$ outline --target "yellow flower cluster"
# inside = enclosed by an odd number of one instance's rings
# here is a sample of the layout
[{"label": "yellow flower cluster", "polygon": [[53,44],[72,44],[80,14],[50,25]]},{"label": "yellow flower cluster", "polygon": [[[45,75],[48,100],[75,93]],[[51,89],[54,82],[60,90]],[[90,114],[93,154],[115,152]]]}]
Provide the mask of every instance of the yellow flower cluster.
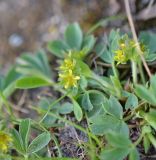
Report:
[{"label": "yellow flower cluster", "polygon": [[126,62],[127,60],[127,59],[123,51],[122,50],[119,50],[115,51],[116,56],[115,54],[114,59],[116,62],[117,60],[117,64],[123,63],[122,64]]},{"label": "yellow flower cluster", "polygon": [[126,63],[128,59],[127,58],[126,52],[125,51],[127,46],[126,45],[124,41],[122,39],[119,43],[119,49],[114,52],[115,53],[114,60],[117,61],[117,65],[121,63],[122,64]]},{"label": "yellow flower cluster", "polygon": [[77,83],[80,78],[79,76],[74,74],[74,72],[76,65],[76,60],[72,58],[71,53],[71,51],[66,59],[65,58],[62,64],[59,68],[60,70],[59,79],[62,84],[66,90],[67,89],[72,87],[76,87],[77,85]]},{"label": "yellow flower cluster", "polygon": [[73,58],[72,60],[71,57],[68,57],[68,58],[64,60],[64,61],[60,67],[60,70],[63,71],[73,70],[75,66],[76,62]]},{"label": "yellow flower cluster", "polygon": [[138,58],[137,47],[139,45],[143,54],[146,55],[144,54],[148,54],[148,51],[146,47],[143,43],[134,43],[136,42],[127,36],[129,35],[124,35],[120,38],[122,39],[119,39],[118,44],[118,49],[114,51],[115,55],[114,56],[114,61],[116,61],[118,66],[118,64],[124,64],[129,60],[137,61]]},{"label": "yellow flower cluster", "polygon": [[9,145],[12,141],[12,138],[6,133],[2,131],[0,131],[0,151],[5,152],[7,152]]}]

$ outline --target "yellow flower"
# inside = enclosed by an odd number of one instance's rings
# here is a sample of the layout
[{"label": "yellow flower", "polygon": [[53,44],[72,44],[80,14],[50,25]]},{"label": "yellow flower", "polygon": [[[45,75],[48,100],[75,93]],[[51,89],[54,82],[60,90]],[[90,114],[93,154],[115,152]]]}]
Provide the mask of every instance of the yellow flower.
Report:
[{"label": "yellow flower", "polygon": [[73,70],[75,66],[76,63],[74,59],[68,58],[66,59],[65,59],[63,63],[60,67],[60,70],[64,71]]},{"label": "yellow flower", "polygon": [[127,47],[126,46],[125,43],[120,43],[120,47],[123,48]]},{"label": "yellow flower", "polygon": [[59,68],[61,70],[67,72],[65,71],[73,70],[76,64],[75,58],[74,60],[72,57],[72,53],[70,50],[67,56],[64,60],[62,64]]},{"label": "yellow flower", "polygon": [[119,50],[115,51],[116,55],[114,56],[114,60],[118,62],[117,64],[124,63],[127,61],[127,60],[126,56],[125,56],[123,51],[122,50]]},{"label": "yellow flower", "polygon": [[2,131],[0,131],[0,151],[5,152],[7,152],[9,145],[12,141],[12,138],[6,133]]},{"label": "yellow flower", "polygon": [[64,86],[66,89],[72,87],[76,87],[77,85],[77,81],[81,78],[79,76],[75,76],[72,71],[73,70],[69,70],[69,71],[62,74],[59,74],[59,77],[61,82]]}]

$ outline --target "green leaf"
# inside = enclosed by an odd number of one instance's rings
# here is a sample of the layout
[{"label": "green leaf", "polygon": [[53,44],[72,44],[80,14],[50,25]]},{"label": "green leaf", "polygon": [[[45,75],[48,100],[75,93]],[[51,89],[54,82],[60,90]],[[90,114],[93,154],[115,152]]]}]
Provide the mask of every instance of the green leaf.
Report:
[{"label": "green leaf", "polygon": [[150,142],[147,135],[144,135],[143,140],[143,144],[146,155],[147,154],[150,147]]},{"label": "green leaf", "polygon": [[154,136],[150,133],[147,134],[149,141],[150,139],[151,144],[156,148],[156,140]]},{"label": "green leaf", "polygon": [[147,101],[149,103],[153,105],[156,105],[156,98],[154,96],[148,89],[141,85],[136,85],[135,90],[135,92],[139,98],[140,98]]},{"label": "green leaf", "polygon": [[18,131],[13,128],[11,133],[12,135],[13,141],[13,145],[15,148],[19,153],[24,154],[25,152],[23,147],[23,143],[21,135],[17,132]]},{"label": "green leaf", "polygon": [[41,134],[32,141],[28,148],[28,152],[30,153],[34,153],[40,150],[46,146],[49,142],[51,139],[50,133],[46,132],[45,132]]},{"label": "green leaf", "polygon": [[113,52],[118,48],[119,39],[121,38],[119,34],[119,30],[111,30],[110,34],[109,35],[110,49],[110,50],[113,56]]},{"label": "green leaf", "polygon": [[4,88],[7,88],[10,84],[11,86],[11,82],[12,83],[20,77],[20,74],[16,72],[14,65],[8,72],[5,78],[5,83]]},{"label": "green leaf", "polygon": [[104,45],[104,42],[100,42],[102,43],[98,43],[95,48],[95,53],[97,53],[97,54],[103,61],[108,63],[112,63],[113,58],[111,53],[108,49],[106,45]]},{"label": "green leaf", "polygon": [[22,120],[19,127],[19,132],[21,136],[23,143],[23,145],[25,149],[25,152],[27,150],[29,137],[30,127],[30,119],[24,119],[26,120]]},{"label": "green leaf", "polygon": [[74,114],[77,120],[80,121],[82,120],[82,116],[83,116],[82,110],[78,103],[73,99],[72,100],[73,103],[74,107],[73,105],[74,109]]},{"label": "green leaf", "polygon": [[65,54],[65,50],[66,52],[69,47],[64,43],[65,42],[58,40],[54,40],[56,41],[49,42],[48,45],[48,49],[51,53],[60,58],[64,58]]},{"label": "green leaf", "polygon": [[154,75],[150,78],[150,91],[152,92],[155,97],[156,97],[156,74]]},{"label": "green leaf", "polygon": [[156,131],[156,110],[151,110],[150,112],[145,114],[144,117],[144,118]]},{"label": "green leaf", "polygon": [[22,74],[23,75],[42,77],[49,80],[51,79],[51,71],[49,66],[47,57],[44,51],[42,50],[40,51],[38,51],[35,55],[29,54],[28,53],[24,54],[18,58],[17,57],[16,63],[17,61],[16,70],[16,71]]},{"label": "green leaf", "polygon": [[40,65],[42,69],[42,73],[46,76],[50,78],[51,78],[52,72],[51,74],[51,69],[49,65],[48,58],[46,55],[46,53],[42,50],[40,51],[38,51],[36,55],[36,60],[38,58],[40,62]]},{"label": "green leaf", "polygon": [[73,49],[75,49],[80,50],[81,48],[82,41],[83,39],[83,35],[80,27],[78,23],[72,23],[74,24],[70,24],[67,28],[65,32],[65,40],[68,45]]},{"label": "green leaf", "polygon": [[148,125],[144,125],[142,128],[142,132],[143,136],[145,134],[153,132],[152,131],[151,127]]},{"label": "green leaf", "polygon": [[76,67],[75,67],[79,73],[83,76],[87,77],[91,75],[91,71],[88,65],[82,61],[81,60],[77,60]]},{"label": "green leaf", "polygon": [[149,53],[146,57],[145,55],[145,58],[147,62],[152,62],[156,60],[156,54],[152,53],[150,55]]},{"label": "green leaf", "polygon": [[111,131],[118,132],[118,133],[122,133],[126,136],[128,137],[129,135],[129,131],[128,127],[125,122],[114,117],[109,115],[96,115],[88,120],[90,120],[90,127],[93,133],[93,134],[97,135],[101,135],[101,136]]},{"label": "green leaf", "polygon": [[16,82],[16,88],[22,89],[26,89],[35,88],[46,86],[50,86],[52,84],[50,82],[44,79],[37,77],[25,77],[18,79]]},{"label": "green leaf", "polygon": [[100,155],[100,160],[123,160],[128,154],[130,149],[126,148],[125,149],[123,148],[124,149],[118,148],[110,148],[106,149],[107,148],[103,149],[103,150]]},{"label": "green leaf", "polygon": [[88,82],[86,78],[84,77],[86,76],[81,76],[79,83],[82,90],[86,90],[84,89],[87,88]]},{"label": "green leaf", "polygon": [[11,83],[9,83],[11,84],[7,86],[3,91],[3,95],[7,98],[15,91],[16,87],[16,81],[15,81]]},{"label": "green leaf", "polygon": [[129,156],[129,160],[140,160],[139,154],[136,148],[133,148],[130,153]]},{"label": "green leaf", "polygon": [[16,80],[20,77],[20,74],[16,72],[14,65],[8,72],[5,77],[2,77],[1,75],[1,85],[0,89],[3,93],[3,95],[7,98],[14,92],[16,88],[15,87]]},{"label": "green leaf", "polygon": [[104,109],[106,112],[107,113],[116,117],[120,119],[122,119],[123,113],[123,109],[121,105],[115,97],[111,96],[109,100],[105,99],[105,101],[103,105]]},{"label": "green leaf", "polygon": [[73,104],[69,103],[70,102],[67,102],[63,103],[64,104],[60,107],[59,108],[59,113],[62,114],[68,114],[72,112],[73,110]]},{"label": "green leaf", "polygon": [[81,101],[82,108],[83,108],[88,111],[91,111],[93,108],[93,106],[90,100],[89,94],[87,91],[82,97],[82,103]]},{"label": "green leaf", "polygon": [[105,95],[99,91],[90,90],[89,89],[86,93],[79,96],[78,99],[79,105],[80,103],[83,109],[84,107],[84,110],[88,111],[87,113],[88,117],[91,117],[97,114],[102,113],[104,112],[101,106],[102,106],[102,105],[104,101]]},{"label": "green leaf", "polygon": [[72,98],[73,105],[74,109],[73,107],[74,111],[74,114],[77,120],[80,121],[82,120],[83,115],[82,110],[78,103],[73,99]]},{"label": "green leaf", "polygon": [[103,61],[111,64],[113,60],[113,57],[111,53],[108,49],[105,49],[103,53],[100,57],[102,60],[105,60]]},{"label": "green leaf", "polygon": [[[46,112],[52,113],[51,112],[55,114],[56,115],[60,114],[59,113],[59,110],[61,106],[60,105],[59,103],[55,103],[56,100],[52,98],[48,97],[42,97],[38,104],[39,108],[40,108]],[[45,127],[49,128],[55,125],[55,123],[57,119],[57,118],[51,115],[47,115],[43,120],[42,123],[43,123]],[[44,114],[46,113],[42,113],[42,116],[46,115]],[[50,111],[47,110],[51,109],[50,110]]]},{"label": "green leaf", "polygon": [[111,63],[113,62],[114,55],[114,51],[118,48],[119,37],[120,39],[119,33],[118,31],[112,30],[109,35],[108,40],[107,42],[105,39],[106,42],[99,43],[96,48],[95,50],[98,52],[96,52],[104,62]]},{"label": "green leaf", "polygon": [[111,131],[112,132],[107,133],[106,137],[107,141],[112,147],[124,149],[122,148],[130,148],[132,144],[129,138],[126,136],[124,134]]},{"label": "green leaf", "polygon": [[154,32],[148,31],[143,31],[141,32],[140,33],[139,38],[142,42],[143,41],[144,44],[147,45],[150,51],[150,53],[152,53],[156,52],[156,47],[155,43],[156,39],[156,34]]},{"label": "green leaf", "polygon": [[120,80],[115,76],[110,76],[115,92],[115,95],[118,97],[122,96],[121,95],[122,88]]},{"label": "green leaf", "polygon": [[91,92],[89,94],[90,100],[93,106],[98,105],[99,106],[103,104],[105,97],[106,96],[102,93],[100,92],[90,91],[92,92],[88,91]]},{"label": "green leaf", "polygon": [[138,106],[138,99],[134,94],[130,94],[128,97],[128,98],[125,105],[125,109],[132,109]]},{"label": "green leaf", "polygon": [[95,37],[93,35],[89,35],[85,37],[83,43],[82,48],[85,48],[87,50],[87,54],[90,50],[91,52],[92,47],[93,48],[96,41]]}]

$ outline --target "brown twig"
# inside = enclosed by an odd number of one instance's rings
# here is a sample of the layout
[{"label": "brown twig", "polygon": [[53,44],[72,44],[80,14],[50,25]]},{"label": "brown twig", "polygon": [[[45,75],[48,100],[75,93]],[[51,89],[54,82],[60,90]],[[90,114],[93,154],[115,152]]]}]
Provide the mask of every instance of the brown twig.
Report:
[{"label": "brown twig", "polygon": [[129,0],[124,0],[126,12],[128,19],[129,23],[132,33],[134,41],[135,41],[138,52],[139,55],[142,61],[146,71],[147,72],[149,77],[153,76],[152,75],[146,62],[143,56],[143,54],[140,48],[140,47],[137,37],[135,29],[134,24],[131,13],[129,4]]}]

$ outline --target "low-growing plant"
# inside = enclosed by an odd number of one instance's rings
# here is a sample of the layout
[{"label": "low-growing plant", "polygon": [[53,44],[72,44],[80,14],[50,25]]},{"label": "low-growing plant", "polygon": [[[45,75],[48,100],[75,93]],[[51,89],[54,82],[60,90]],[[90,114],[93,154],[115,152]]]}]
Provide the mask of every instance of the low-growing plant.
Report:
[{"label": "low-growing plant", "polygon": [[[48,43],[48,49],[57,59],[57,75],[55,78],[55,71],[49,64],[46,52],[41,50],[34,54],[25,53],[17,58],[16,62],[6,76],[1,76],[0,81],[0,107],[1,111],[6,110],[7,112],[0,115],[0,159],[6,160],[17,159],[42,159],[49,160],[51,156],[49,148],[49,143],[53,141],[57,149],[57,159],[64,160],[58,139],[55,134],[50,130],[55,127],[57,128],[65,126],[66,124],[74,127],[84,133],[87,137],[87,141],[78,144],[84,151],[89,160],[122,160],[126,159],[133,160],[138,160],[141,158],[140,149],[141,146],[146,155],[152,146],[156,149],[156,140],[155,136],[156,132],[156,74],[151,75],[149,68],[155,63],[156,57],[156,47],[155,42],[156,38],[156,34],[148,32],[140,32],[138,41],[132,38],[131,34],[121,33],[120,30],[111,30],[107,38],[105,40],[96,38],[89,32],[83,33],[78,23],[72,23],[66,28],[63,40],[55,40]],[[8,99],[15,90],[20,89],[32,89],[42,87],[47,87],[51,88],[61,96],[52,97],[42,96],[38,103],[32,104],[29,108],[36,111],[39,115],[32,119],[17,118],[14,113],[11,102]],[[69,120],[66,115],[70,114],[72,117],[72,112],[77,120],[73,121]],[[33,128],[37,133],[36,138],[30,136],[30,133]],[[87,128],[83,128],[79,123],[82,121],[86,122]],[[94,62],[89,58],[95,56]],[[106,70],[101,74],[98,70]],[[133,135],[137,132],[137,136]],[[146,75],[146,70],[149,76]]]}]

